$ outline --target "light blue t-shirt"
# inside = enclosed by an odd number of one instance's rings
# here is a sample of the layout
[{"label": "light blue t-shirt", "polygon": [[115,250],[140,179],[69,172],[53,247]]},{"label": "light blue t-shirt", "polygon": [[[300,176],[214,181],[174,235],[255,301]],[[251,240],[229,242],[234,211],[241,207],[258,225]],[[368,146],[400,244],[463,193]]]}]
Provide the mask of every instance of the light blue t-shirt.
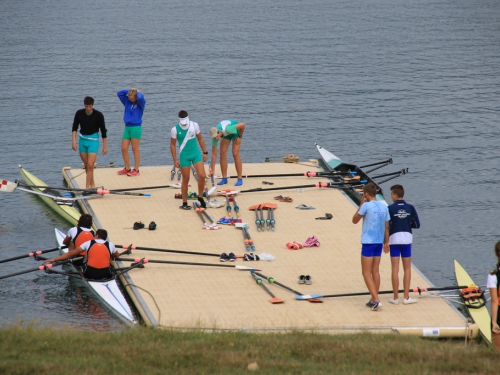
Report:
[{"label": "light blue t-shirt", "polygon": [[375,201],[364,202],[358,212],[363,218],[361,241],[362,244],[381,244],[384,242],[385,228],[385,222],[390,221],[390,217],[387,205],[382,202],[374,200]]}]

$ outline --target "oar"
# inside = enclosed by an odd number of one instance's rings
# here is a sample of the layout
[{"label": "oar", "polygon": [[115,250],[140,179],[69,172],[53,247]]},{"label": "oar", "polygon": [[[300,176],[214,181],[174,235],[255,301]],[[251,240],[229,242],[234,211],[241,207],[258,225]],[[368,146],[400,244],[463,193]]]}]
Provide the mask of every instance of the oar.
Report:
[{"label": "oar", "polygon": [[[181,254],[198,255],[207,256],[220,257],[220,254],[211,253],[195,252],[179,250],[166,249],[160,248],[143,247],[130,245],[129,246],[119,245],[115,245],[116,248],[135,250],[139,250],[156,252],[175,253]],[[241,255],[236,255],[236,258],[242,258],[245,256]]]},{"label": "oar", "polygon": [[176,172],[176,168],[175,165],[174,165],[171,171],[171,180],[173,180],[175,176]]},{"label": "oar", "polygon": [[[86,192],[96,194],[102,195],[107,194],[120,194],[129,195],[146,196],[150,196],[150,194],[134,193],[123,193],[122,190],[109,190],[97,188],[89,189],[70,188],[62,187],[56,187],[36,185],[29,185],[16,180],[15,183],[10,182],[11,185],[8,190],[2,190],[0,187],[0,191],[6,191],[10,192],[16,189],[24,191],[41,195],[54,196],[49,194],[41,192],[37,192],[29,189],[35,188],[38,189],[46,189],[68,191]],[[54,197],[57,198],[69,200],[76,198],[64,197]]]},{"label": "oar", "polygon": [[73,262],[75,260],[80,260],[83,258],[81,257],[77,257],[79,258],[74,258],[62,261],[46,264],[48,265],[42,265],[35,268],[33,268],[26,270],[20,271],[12,274],[1,276],[0,275],[0,280],[3,279],[9,278],[15,276],[28,273],[33,272],[40,270],[46,270],[52,267],[57,266],[64,264]]},{"label": "oar", "polygon": [[[16,190],[24,191],[33,194],[48,197],[56,201],[65,203],[63,202],[72,202],[81,199],[89,199],[93,198],[100,197],[99,195],[92,195],[77,197],[70,197],[58,196],[41,191],[29,189],[30,188],[23,187],[23,185],[19,186],[17,182],[15,183],[5,180],[0,181],[0,192],[12,192]],[[53,188],[46,186],[37,186],[25,185],[34,188],[53,189],[52,190],[59,188]],[[63,190],[68,190],[67,188]]]},{"label": "oar", "polygon": [[120,192],[132,191],[141,190],[146,190],[157,189],[168,188],[170,187],[178,189],[181,187],[179,183],[175,184],[166,185],[158,186],[143,187],[133,188],[128,188],[118,189],[114,189],[111,191]]},{"label": "oar", "polygon": [[4,263],[16,260],[30,257],[34,257],[38,255],[55,251],[62,249],[67,248],[67,246],[63,246],[61,247],[57,247],[49,249],[43,250],[34,251],[27,254],[22,255],[2,260],[0,260],[0,263]]},{"label": "oar", "polygon": [[[370,295],[370,292],[362,292],[358,293],[335,294],[327,295],[314,294],[306,295],[296,295],[295,298],[300,300],[312,298],[327,298],[342,297],[357,296]],[[451,290],[455,290],[460,289],[467,288],[467,286],[446,286],[448,287],[433,288],[419,287],[411,289],[408,291],[418,293],[430,291]],[[394,292],[393,290],[389,290],[385,291],[379,291],[378,294],[390,294]],[[404,293],[404,290],[398,290],[398,293]]]},{"label": "oar", "polygon": [[[144,260],[144,264],[149,263],[171,264],[186,265],[204,266],[213,267],[217,267],[234,268],[242,270],[252,270],[261,271],[261,268],[242,266],[238,265],[216,264],[203,263],[185,262],[172,261],[158,260],[153,260],[142,258]],[[136,263],[141,261],[141,258],[137,258],[133,259],[129,258],[120,258],[120,257],[115,260],[128,261]]]},{"label": "oar", "polygon": [[[301,188],[317,187],[318,188],[331,187],[344,188],[348,188],[351,186],[345,186],[346,185],[351,185],[351,182],[340,182],[336,183],[328,182],[321,182],[316,184],[306,185],[286,186],[284,187],[262,188],[257,188],[245,190],[237,191],[239,193],[255,192],[266,191],[281,190]],[[361,181],[355,181],[356,184],[369,182],[366,179]],[[341,186],[343,185],[346,187]]]},{"label": "oar", "polygon": [[378,165],[378,167],[372,169],[364,172],[367,173],[367,174],[383,167],[390,164],[393,164],[393,160],[392,157],[384,161],[373,163],[361,166],[358,168],[365,168]]},{"label": "oar", "polygon": [[[271,284],[275,284],[280,286],[287,290],[288,290],[297,295],[302,295],[301,293],[289,287],[278,282],[273,278],[272,277],[268,277],[259,272],[255,272],[255,274],[265,279]],[[324,302],[319,299],[313,298],[309,298],[308,301],[314,303],[321,303]]]},{"label": "oar", "polygon": [[216,185],[215,187],[213,172],[211,166],[211,160],[208,160],[209,168],[209,172],[211,176],[211,182],[212,186],[208,191],[206,197],[208,198],[216,189]]},{"label": "oar", "polygon": [[97,189],[96,192],[101,195],[108,194],[128,195],[133,196],[147,196],[147,197],[151,196],[151,194],[143,193],[137,193],[121,191],[111,190],[101,189]]},{"label": "oar", "polygon": [[258,285],[261,285],[268,294],[271,295],[272,299],[268,301],[273,304],[277,304],[284,303],[284,301],[277,297],[262,283],[262,279],[258,278],[254,271],[250,271],[251,274],[255,280]]},{"label": "oar", "polygon": [[[309,172],[299,173],[276,174],[271,174],[249,175],[243,175],[242,178],[255,178],[278,177],[293,177],[297,176],[298,177],[302,176],[307,177],[325,177],[345,175],[350,175],[357,174],[357,171],[347,172],[338,172],[334,171],[320,172],[311,172],[307,171]],[[227,178],[236,178],[239,176],[230,176]]]},{"label": "oar", "polygon": [[408,173],[408,168],[406,168],[399,171],[391,173],[380,175],[372,177],[372,179],[379,178],[387,176],[393,176],[384,180],[375,182],[378,184],[381,184],[388,181],[398,177],[407,173]]}]

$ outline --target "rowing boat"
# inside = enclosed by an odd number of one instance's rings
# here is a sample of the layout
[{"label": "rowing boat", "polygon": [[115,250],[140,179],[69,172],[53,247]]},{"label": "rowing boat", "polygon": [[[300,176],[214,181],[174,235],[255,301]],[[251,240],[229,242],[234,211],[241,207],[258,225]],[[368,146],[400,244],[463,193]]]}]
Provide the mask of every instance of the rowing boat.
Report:
[{"label": "rowing boat", "polygon": [[[120,318],[127,323],[134,324],[137,322],[123,294],[119,288],[115,278],[107,280],[99,281],[86,279],[83,275],[81,267],[72,264],[73,267],[90,289],[98,296],[100,300]],[[56,238],[59,246],[63,246],[63,241],[66,236],[63,232],[56,228],[55,231]],[[60,251],[64,253],[68,251],[66,248]]]},{"label": "rowing boat", "polygon": [[[79,219],[81,214],[73,205],[65,204],[59,204],[57,197],[61,198],[61,202],[65,197],[58,191],[47,188],[33,188],[30,189],[37,193],[41,193],[44,195],[37,194],[44,202],[58,214],[73,225],[77,225]],[[20,166],[19,165],[21,175],[26,183],[27,185],[42,186],[48,186],[47,184]]]},{"label": "rowing boat", "polygon": [[[485,303],[484,294],[482,296],[471,301],[464,301],[467,311],[479,328],[481,335],[488,344],[492,345],[491,326],[491,319]],[[455,274],[458,285],[467,285],[472,287],[476,287],[476,285],[470,276],[457,260],[454,260]]]},{"label": "rowing boat", "polygon": [[[343,161],[332,153],[317,144],[316,145],[317,149],[321,157],[322,167],[329,171],[344,173],[353,173],[353,176],[359,176],[359,181],[366,181],[365,183],[371,182],[375,184],[377,191],[376,199],[387,204],[384,198],[382,190],[378,184],[360,167],[354,164],[350,164]],[[355,202],[359,204],[363,191],[363,184],[356,185],[351,183],[352,184],[346,185],[345,191]],[[339,177],[333,177],[334,181],[339,182],[347,182],[347,178],[340,174]],[[392,163],[392,159],[386,163]],[[378,164],[376,163],[372,165]]]}]

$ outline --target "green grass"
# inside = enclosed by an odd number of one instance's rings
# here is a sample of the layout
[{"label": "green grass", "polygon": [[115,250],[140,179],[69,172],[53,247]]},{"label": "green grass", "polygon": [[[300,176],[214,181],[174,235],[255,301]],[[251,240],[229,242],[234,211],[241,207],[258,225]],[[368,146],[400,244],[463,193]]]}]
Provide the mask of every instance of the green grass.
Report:
[{"label": "green grass", "polygon": [[430,340],[393,334],[350,334],[334,335],[303,333],[273,334],[181,332],[141,327],[121,332],[100,333],[87,331],[40,329],[17,326],[0,330],[0,374],[193,374],[241,374],[250,372],[247,368],[249,363],[256,362],[259,367],[258,374],[340,374],[364,373],[405,374],[490,374],[498,372],[499,353],[485,346],[470,341],[466,348],[463,340]]}]

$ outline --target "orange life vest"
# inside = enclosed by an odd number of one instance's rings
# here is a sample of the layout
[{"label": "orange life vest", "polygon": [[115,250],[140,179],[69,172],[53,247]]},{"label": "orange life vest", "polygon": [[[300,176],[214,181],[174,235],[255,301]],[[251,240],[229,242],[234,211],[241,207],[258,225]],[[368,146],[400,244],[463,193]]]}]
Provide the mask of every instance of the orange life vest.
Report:
[{"label": "orange life vest", "polygon": [[107,241],[104,243],[99,243],[94,240],[92,240],[88,250],[87,251],[87,263],[86,261],[87,266],[97,269],[102,269],[109,268],[111,264],[111,259],[110,261],[111,253],[109,246],[109,242]]},{"label": "orange life vest", "polygon": [[[80,246],[84,243],[86,242],[94,239],[94,233],[91,229],[91,231],[85,231],[83,230],[79,227],[77,227],[77,233],[74,239],[73,240],[75,247],[76,248]],[[79,254],[83,256],[88,252],[84,251]]]}]

